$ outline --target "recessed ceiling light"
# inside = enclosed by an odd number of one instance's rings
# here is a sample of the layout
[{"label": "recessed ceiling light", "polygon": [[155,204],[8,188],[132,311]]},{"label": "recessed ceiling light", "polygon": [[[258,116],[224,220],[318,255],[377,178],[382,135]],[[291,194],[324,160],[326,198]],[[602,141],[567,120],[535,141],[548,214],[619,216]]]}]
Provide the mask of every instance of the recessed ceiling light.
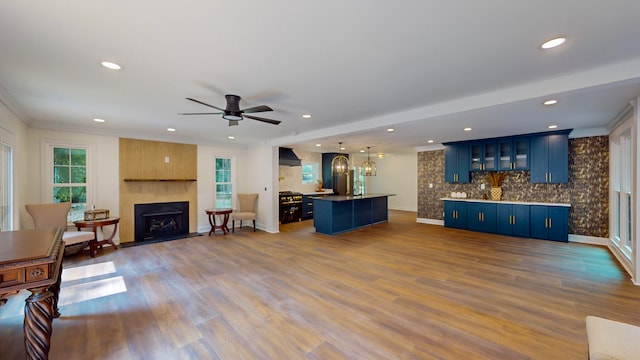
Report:
[{"label": "recessed ceiling light", "polygon": [[340,147],[340,150],[344,150],[347,148],[344,147]]},{"label": "recessed ceiling light", "polygon": [[235,139],[235,136],[230,135],[228,136],[226,137],[231,140]]},{"label": "recessed ceiling light", "polygon": [[392,132],[396,130],[393,128],[389,128],[385,131],[390,132]]},{"label": "recessed ceiling light", "polygon": [[319,143],[315,144],[316,147],[320,147],[323,146]]},{"label": "recessed ceiling light", "polygon": [[555,129],[559,126],[555,125],[549,125],[548,128],[551,129]]},{"label": "recessed ceiling light", "polygon": [[174,128],[167,128],[167,131],[171,132],[175,132],[177,130]]},{"label": "recessed ceiling light", "polygon": [[434,143],[434,140],[429,140],[426,142],[430,143]]},{"label": "recessed ceiling light", "polygon": [[311,115],[309,114],[304,114],[303,113],[302,118],[308,119],[311,118]]},{"label": "recessed ceiling light", "polygon": [[470,131],[473,129],[471,127],[467,127],[462,130],[466,131]]},{"label": "recessed ceiling light", "polygon": [[541,48],[544,49],[548,49],[556,47],[562,44],[566,41],[566,39],[562,37],[558,37],[547,41],[541,45]]},{"label": "recessed ceiling light", "polygon": [[101,64],[104,67],[113,70],[120,70],[122,67],[119,65],[115,63],[107,61],[102,61]]},{"label": "recessed ceiling light", "polygon": [[362,149],[361,148],[360,153],[364,153],[365,151],[366,150]]},{"label": "recessed ceiling light", "polygon": [[551,100],[547,100],[543,102],[543,106],[544,105],[548,106],[553,105],[558,103],[558,101],[554,99],[549,99]]},{"label": "recessed ceiling light", "polygon": [[96,122],[103,123],[106,121],[103,119],[97,118],[92,119]]}]

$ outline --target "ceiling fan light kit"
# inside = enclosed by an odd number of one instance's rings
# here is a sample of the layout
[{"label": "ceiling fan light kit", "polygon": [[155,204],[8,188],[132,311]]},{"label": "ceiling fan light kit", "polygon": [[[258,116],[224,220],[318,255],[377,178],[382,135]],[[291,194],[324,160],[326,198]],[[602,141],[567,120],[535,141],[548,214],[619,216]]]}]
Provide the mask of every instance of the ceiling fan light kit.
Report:
[{"label": "ceiling fan light kit", "polygon": [[246,114],[251,113],[273,111],[273,109],[265,105],[261,105],[241,110],[239,104],[241,97],[237,95],[226,94],[225,96],[227,104],[224,109],[192,98],[186,98],[186,99],[208,107],[210,107],[220,111],[221,112],[205,113],[182,113],[179,115],[222,115],[222,118],[229,121],[229,126],[234,126],[239,124],[237,123],[245,118],[245,117],[251,119],[275,125],[281,124],[281,121],[264,118]]}]

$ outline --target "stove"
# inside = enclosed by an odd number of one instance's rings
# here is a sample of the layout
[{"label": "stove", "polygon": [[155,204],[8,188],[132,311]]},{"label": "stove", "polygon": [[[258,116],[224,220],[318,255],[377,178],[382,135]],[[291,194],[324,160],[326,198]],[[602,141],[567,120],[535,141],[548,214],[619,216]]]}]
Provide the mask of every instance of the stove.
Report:
[{"label": "stove", "polygon": [[280,223],[285,223],[296,222],[301,221],[302,217],[302,209],[303,197],[302,193],[289,191],[280,191],[279,194],[279,210],[280,215],[279,217]]}]

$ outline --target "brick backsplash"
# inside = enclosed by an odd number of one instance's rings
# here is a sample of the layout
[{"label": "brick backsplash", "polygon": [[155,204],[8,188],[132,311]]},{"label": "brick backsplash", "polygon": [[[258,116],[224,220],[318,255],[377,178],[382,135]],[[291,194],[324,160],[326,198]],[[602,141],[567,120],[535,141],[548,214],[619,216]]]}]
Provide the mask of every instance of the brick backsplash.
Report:
[{"label": "brick backsplash", "polygon": [[[530,171],[509,171],[503,183],[503,200],[542,202],[570,203],[569,220],[569,233],[573,234],[606,238],[609,234],[608,227],[609,207],[608,200],[609,178],[609,145],[607,136],[569,139],[569,184],[530,184]],[[444,208],[441,198],[449,196],[451,192],[466,192],[469,198],[481,199],[485,192],[488,197],[490,188],[486,172],[472,172],[469,184],[453,184],[444,182],[444,150],[418,152],[418,218],[435,219],[442,220]],[[483,182],[486,186],[485,191],[479,188]],[[434,186],[429,189],[429,183]]]}]

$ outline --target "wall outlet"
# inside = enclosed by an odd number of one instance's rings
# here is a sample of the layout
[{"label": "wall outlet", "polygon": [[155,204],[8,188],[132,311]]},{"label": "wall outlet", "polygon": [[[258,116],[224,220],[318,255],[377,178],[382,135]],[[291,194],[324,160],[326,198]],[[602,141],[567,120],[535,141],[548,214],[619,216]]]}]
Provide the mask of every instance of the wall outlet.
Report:
[{"label": "wall outlet", "polygon": [[170,161],[170,160],[169,156],[165,156],[164,158],[164,162],[167,163],[171,162]]},{"label": "wall outlet", "polygon": [[480,186],[481,191],[482,190],[485,190],[485,185],[483,182]]},{"label": "wall outlet", "polygon": [[433,188],[433,183],[429,183],[429,188]]}]

